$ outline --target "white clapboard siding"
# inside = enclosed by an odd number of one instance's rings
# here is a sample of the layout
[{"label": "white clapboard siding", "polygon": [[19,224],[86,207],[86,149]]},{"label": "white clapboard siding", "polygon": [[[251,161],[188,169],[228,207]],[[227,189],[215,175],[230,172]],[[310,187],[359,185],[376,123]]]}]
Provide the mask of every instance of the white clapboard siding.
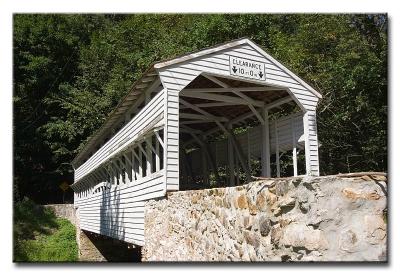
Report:
[{"label": "white clapboard siding", "polygon": [[[292,76],[280,66],[249,44],[245,44],[240,45],[194,58],[162,68],[158,69],[158,72],[163,85],[167,90],[166,122],[167,136],[166,152],[167,190],[179,190],[179,161],[177,161],[179,149],[179,142],[176,140],[179,139],[179,127],[175,125],[179,123],[179,108],[174,108],[179,101],[179,92],[198,76],[202,73],[214,74],[214,75],[231,77],[229,70],[229,56],[239,57],[263,63],[265,64],[266,80],[262,81],[252,80],[261,84],[288,88],[304,110],[315,111],[318,100],[317,96],[298,80]],[[171,121],[178,122],[173,124]],[[241,79],[239,76],[235,78]],[[285,147],[283,143],[282,148]],[[221,154],[217,153],[217,156]]]},{"label": "white clapboard siding", "polygon": [[[270,84],[290,88],[290,90],[299,101],[306,106],[306,109],[314,110],[315,109],[318,98],[298,81],[291,76],[276,65],[270,60],[259,53],[248,45],[240,45],[240,46],[204,56],[175,65],[160,72],[160,77],[164,79],[164,83],[169,83],[171,88],[178,89],[183,86],[185,86],[201,73],[206,73],[230,76],[229,69],[229,56],[232,56],[244,58],[255,61],[265,63],[266,81],[257,81],[266,84]],[[181,83],[177,83],[176,80],[181,80]]]},{"label": "white clapboard siding", "polygon": [[[298,142],[300,138],[304,134],[303,123],[303,113],[297,113],[292,115],[281,118],[276,121],[278,137],[279,151],[283,152],[291,150],[293,147],[292,124],[293,120],[293,126],[295,134],[295,139],[297,142],[297,147],[302,148],[304,144]],[[270,151],[275,153],[276,144],[275,125],[275,121],[271,120],[269,125],[270,129]]]},{"label": "white clapboard siding", "polygon": [[[123,215],[121,214],[117,216],[112,216],[95,214],[84,212],[85,210],[79,214],[80,224],[80,228],[97,233],[94,229],[101,227],[104,230],[100,233],[114,238],[116,236],[123,240],[126,235],[118,233],[121,230],[115,230],[118,228],[123,228],[125,233],[130,233],[135,235],[135,239],[144,240],[144,213],[137,213],[142,217],[135,217],[127,213]],[[141,243],[133,241],[133,242],[128,239],[124,241],[132,243],[141,245]],[[122,207],[121,211],[125,209]]]},{"label": "white clapboard siding", "polygon": [[[293,150],[292,119],[294,123],[293,126],[295,133],[295,138],[297,141],[296,148],[304,148],[304,142],[300,142],[299,139],[304,135],[303,124],[303,113],[298,113],[283,117],[277,120],[279,147],[280,152],[284,152]],[[242,148],[243,153],[247,154],[249,149],[251,158],[256,159],[261,159],[262,147],[262,126],[261,125],[251,128],[247,132],[236,135],[236,138]],[[228,164],[227,139],[210,143],[209,147],[212,148],[212,153],[215,154],[216,164],[219,166],[223,166]],[[188,157],[192,165],[193,172],[198,175],[202,173],[201,166],[201,150],[193,150]],[[274,129],[275,125],[275,120],[270,120],[270,151],[275,152],[276,137]],[[315,155],[318,159],[318,154],[311,150],[311,154]]]},{"label": "white clapboard siding", "polygon": [[306,150],[306,156],[310,161],[309,174],[315,176],[319,176],[319,168],[318,145],[317,128],[316,117],[316,111],[307,111],[303,117],[303,121],[306,132],[305,139],[306,137],[306,147],[308,147],[308,150]]},{"label": "white clapboard siding", "polygon": [[[304,135],[303,124],[303,113],[297,113],[295,114],[283,117],[277,120],[279,147],[279,152],[285,152],[293,149],[293,144],[292,127],[291,123],[292,119],[294,123],[295,138],[297,141],[296,147],[300,148],[304,148],[303,142],[299,142],[300,137]],[[246,132],[235,136],[242,148],[244,153],[247,153],[250,147],[250,157],[256,159],[261,159],[262,145],[262,126],[261,125],[248,129],[249,133]],[[227,165],[227,140],[222,140],[212,143],[211,146],[216,146],[216,161],[217,165]],[[275,152],[276,137],[274,129],[275,125],[275,120],[270,120],[270,151]],[[199,161],[200,156],[195,155],[195,150],[192,155],[192,157]]]},{"label": "white clapboard siding", "polygon": [[129,203],[140,200],[142,199],[138,199],[132,200],[134,198],[140,198],[147,195],[147,194],[156,190],[162,190],[164,183],[164,179],[163,179],[165,171],[163,170],[138,180],[130,184],[124,184],[114,187],[105,190],[98,193],[92,194],[87,197],[78,199],[75,204],[79,206],[94,204],[99,205],[106,203],[110,203],[107,205],[119,204],[124,203],[127,198]]},{"label": "white clapboard siding", "polygon": [[164,103],[163,98],[164,100],[163,94],[165,90],[163,90],[156,95],[150,102],[119,131],[83,164],[75,170],[75,182],[79,181],[83,177],[93,171],[110,158],[123,150],[143,133],[143,130],[149,127],[149,125],[157,123],[157,121],[163,117],[164,109],[163,110]]},{"label": "white clapboard siding", "polygon": [[165,195],[165,170],[163,169],[146,177],[130,183],[111,187],[94,194],[89,193],[87,197],[76,199],[75,204],[78,208],[78,212],[80,227],[85,230],[115,238],[139,245],[144,245],[144,218],[145,212],[144,205],[144,201]]}]

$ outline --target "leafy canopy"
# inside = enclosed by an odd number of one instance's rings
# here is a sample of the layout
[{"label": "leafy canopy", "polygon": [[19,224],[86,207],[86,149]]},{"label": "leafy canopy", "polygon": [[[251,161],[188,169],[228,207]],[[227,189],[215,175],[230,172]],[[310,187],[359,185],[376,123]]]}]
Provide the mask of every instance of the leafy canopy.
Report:
[{"label": "leafy canopy", "polygon": [[99,15],[39,15],[18,14],[14,16],[14,169],[16,194],[29,196],[41,202],[61,201],[62,194],[58,186],[64,179],[72,183],[72,171],[70,162],[90,135],[101,126],[108,114],[128,90],[130,86],[152,62],[168,58],[241,37],[250,38],[321,92],[324,96],[318,107],[318,130],[320,142],[321,174],[331,174],[341,172],[368,170],[387,170],[387,15],[320,15],[216,14],[199,15],[183,14]]}]

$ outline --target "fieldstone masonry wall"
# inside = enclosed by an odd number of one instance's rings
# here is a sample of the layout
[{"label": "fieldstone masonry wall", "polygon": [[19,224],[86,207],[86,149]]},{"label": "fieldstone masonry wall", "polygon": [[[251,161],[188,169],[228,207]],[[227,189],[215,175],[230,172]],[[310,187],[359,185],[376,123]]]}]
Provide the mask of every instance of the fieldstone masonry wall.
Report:
[{"label": "fieldstone masonry wall", "polygon": [[44,205],[44,207],[52,210],[57,217],[59,217],[67,219],[73,224],[76,225],[76,216],[74,206],[74,204],[47,204],[49,205]]},{"label": "fieldstone masonry wall", "polygon": [[142,261],[387,261],[386,246],[387,233],[386,228],[386,178],[381,176],[349,178],[332,177],[304,177],[259,181],[242,186],[204,190],[174,192],[168,193],[167,198],[148,201],[146,206],[145,225],[145,245],[142,250]]}]

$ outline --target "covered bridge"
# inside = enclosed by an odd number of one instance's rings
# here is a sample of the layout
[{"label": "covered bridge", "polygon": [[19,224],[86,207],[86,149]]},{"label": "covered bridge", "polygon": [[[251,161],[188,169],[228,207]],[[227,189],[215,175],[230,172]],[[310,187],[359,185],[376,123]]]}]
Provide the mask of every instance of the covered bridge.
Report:
[{"label": "covered bridge", "polygon": [[73,188],[75,205],[79,216],[81,229],[105,235],[138,245],[144,245],[144,204],[146,200],[165,196],[167,191],[223,185],[233,185],[249,181],[252,175],[270,177],[291,176],[301,174],[319,176],[318,144],[316,124],[316,106],[321,97],[319,93],[254,43],[248,39],[240,39],[152,65],[132,87],[103,125],[91,138],[72,163],[75,171]]}]

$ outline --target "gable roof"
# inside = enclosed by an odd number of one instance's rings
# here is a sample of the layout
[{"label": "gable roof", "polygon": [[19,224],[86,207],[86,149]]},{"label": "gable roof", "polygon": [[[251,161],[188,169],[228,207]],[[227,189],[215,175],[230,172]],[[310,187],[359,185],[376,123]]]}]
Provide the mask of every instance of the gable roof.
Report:
[{"label": "gable roof", "polygon": [[153,63],[149,67],[145,72],[142,77],[135,82],[125,97],[124,96],[114,110],[110,113],[102,126],[89,138],[84,146],[71,163],[75,166],[86,157],[97,143],[101,137],[103,137],[111,127],[113,125],[121,119],[129,108],[159,77],[157,71],[186,61],[224,50],[245,44],[248,44],[258,52],[300,83],[317,97],[322,99],[322,95],[311,86],[267,53],[256,44],[247,38],[241,38],[224,43],[183,55],[169,59]]},{"label": "gable roof", "polygon": [[247,38],[240,38],[242,39],[235,40],[222,44],[191,53],[165,61],[159,62],[153,65],[155,69],[160,69],[174,65],[196,58],[237,46],[244,44],[247,44],[254,48],[255,50],[265,57],[270,60],[277,66],[300,83],[309,90],[316,96],[319,98],[322,98],[322,95],[311,86],[287,68],[281,63],[275,59],[267,53],[251,40]]}]

